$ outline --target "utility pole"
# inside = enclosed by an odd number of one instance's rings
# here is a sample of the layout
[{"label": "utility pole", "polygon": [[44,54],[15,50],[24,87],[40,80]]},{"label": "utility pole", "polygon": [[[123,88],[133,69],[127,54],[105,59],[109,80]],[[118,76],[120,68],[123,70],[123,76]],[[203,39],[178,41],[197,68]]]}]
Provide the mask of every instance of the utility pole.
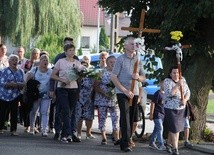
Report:
[{"label": "utility pole", "polygon": [[98,5],[98,10],[97,23],[97,53],[99,53],[99,42],[100,28],[100,9]]},{"label": "utility pole", "polygon": [[110,51],[114,53],[117,52],[117,48],[115,46],[118,41],[118,30],[119,18],[119,14],[117,13],[115,14],[111,14],[111,19],[110,34]]}]

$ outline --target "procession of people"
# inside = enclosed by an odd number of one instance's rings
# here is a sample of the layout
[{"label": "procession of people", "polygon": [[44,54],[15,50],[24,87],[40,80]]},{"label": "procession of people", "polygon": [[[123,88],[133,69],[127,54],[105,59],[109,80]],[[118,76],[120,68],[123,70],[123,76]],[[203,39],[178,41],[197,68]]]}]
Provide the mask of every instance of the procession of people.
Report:
[{"label": "procession of people", "polygon": [[[121,150],[125,152],[131,152],[135,146],[132,137],[137,125],[138,117],[138,105],[141,99],[139,92],[139,86],[146,78],[142,61],[139,61],[139,56],[134,47],[134,37],[126,37],[124,44],[124,53],[117,58],[105,52],[100,53],[100,68],[102,71],[98,74],[99,78],[75,75],[73,71],[86,73],[93,67],[90,63],[90,58],[86,54],[81,61],[75,54],[75,48],[72,38],[66,37],[64,40],[63,52],[56,56],[54,66],[50,65],[48,52],[42,51],[38,48],[34,48],[29,59],[24,58],[25,49],[21,46],[17,48],[16,54],[11,54],[8,58],[6,55],[6,46],[2,43],[0,47],[0,134],[5,134],[9,122],[10,128],[11,136],[18,136],[17,127],[18,122],[24,125],[26,133],[33,135],[41,133],[41,136],[48,137],[50,132],[54,133],[54,140],[58,140],[63,143],[80,142],[83,140],[82,131],[82,124],[84,120],[87,126],[85,139],[89,140],[96,138],[92,133],[92,127],[95,107],[98,111],[99,125],[98,127],[102,136],[100,143],[107,146],[106,125],[106,119],[109,112],[111,116],[113,137],[114,141],[114,145],[119,145]],[[149,119],[154,120],[155,127],[150,140],[150,147],[157,150],[166,151],[175,155],[179,155],[178,148],[179,132],[183,131],[185,127],[189,128],[189,124],[185,126],[185,112],[186,104],[190,97],[190,90],[184,78],[179,78],[178,66],[173,66],[170,71],[168,76],[162,82],[160,92],[156,93],[151,105],[152,105]],[[171,125],[166,128],[169,130],[167,142],[163,138],[163,119]],[[183,87],[183,93],[180,93],[180,87]],[[181,100],[182,94],[183,94],[185,99]],[[189,147],[191,144],[187,141]]]}]

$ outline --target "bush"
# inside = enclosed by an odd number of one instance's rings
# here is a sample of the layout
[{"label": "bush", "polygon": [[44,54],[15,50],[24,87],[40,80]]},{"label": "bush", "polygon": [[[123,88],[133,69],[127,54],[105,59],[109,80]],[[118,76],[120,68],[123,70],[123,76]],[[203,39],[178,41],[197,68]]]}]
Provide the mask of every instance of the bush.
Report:
[{"label": "bush", "polygon": [[210,129],[206,128],[203,133],[203,137],[205,141],[212,142],[214,142],[214,132]]}]

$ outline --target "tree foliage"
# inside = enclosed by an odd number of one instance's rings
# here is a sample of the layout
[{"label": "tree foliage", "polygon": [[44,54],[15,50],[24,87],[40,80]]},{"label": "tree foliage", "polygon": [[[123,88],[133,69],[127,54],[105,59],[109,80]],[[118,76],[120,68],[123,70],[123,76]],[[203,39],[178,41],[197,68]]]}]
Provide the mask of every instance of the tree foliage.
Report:
[{"label": "tree foliage", "polygon": [[58,36],[72,36],[76,41],[80,31],[81,22],[79,6],[79,0],[55,0],[50,2],[46,0],[0,0],[0,35],[4,37],[11,37],[13,44],[20,45],[20,44],[25,45],[29,44],[30,39],[35,37],[42,36],[48,34],[55,34]]},{"label": "tree foliage", "polygon": [[183,49],[183,61],[181,62],[183,74],[186,78],[191,90],[191,100],[195,107],[195,112],[197,115],[197,121],[192,125],[193,135],[194,138],[201,138],[202,132],[206,126],[206,108],[208,101],[208,95],[212,85],[212,81],[214,78],[214,72],[212,66],[214,66],[214,33],[213,29],[214,25],[214,0],[190,0],[186,1],[178,0],[155,0],[151,1],[145,0],[138,0],[130,1],[126,0],[122,2],[119,0],[100,0],[98,3],[110,13],[126,11],[131,14],[131,26],[139,27],[140,12],[143,9],[147,10],[144,27],[149,28],[157,28],[161,30],[160,35],[150,34],[144,34],[146,41],[146,47],[152,48],[156,50],[156,54],[161,55],[163,58],[164,72],[166,76],[170,67],[176,63],[175,52],[167,52],[162,49],[170,43],[170,31],[180,30],[185,35],[180,42],[183,44],[190,44],[193,46],[188,49]]},{"label": "tree foliage", "polygon": [[99,45],[105,48],[105,49],[109,49],[109,40],[107,36],[103,27],[101,27],[99,41]]}]

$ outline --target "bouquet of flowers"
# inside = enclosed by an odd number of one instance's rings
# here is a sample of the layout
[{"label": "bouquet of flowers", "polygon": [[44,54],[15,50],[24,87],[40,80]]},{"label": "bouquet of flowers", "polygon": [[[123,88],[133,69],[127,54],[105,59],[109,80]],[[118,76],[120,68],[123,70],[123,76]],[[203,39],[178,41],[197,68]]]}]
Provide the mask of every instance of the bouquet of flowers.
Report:
[{"label": "bouquet of flowers", "polygon": [[67,72],[67,77],[70,81],[74,81],[78,79],[79,77],[77,67],[76,69],[74,65],[73,67],[70,67]]},{"label": "bouquet of flowers", "polygon": [[79,70],[73,66],[74,67],[70,67],[67,73],[67,76],[70,81],[74,81],[78,79],[78,78],[82,78],[86,77],[90,78],[97,79],[97,80],[101,78],[100,77],[99,72],[98,72],[94,69],[88,69],[84,67]]},{"label": "bouquet of flowers", "polygon": [[109,81],[111,82],[106,85],[110,90],[107,94],[107,96],[114,100],[116,100],[116,95],[115,86],[112,81]]}]

